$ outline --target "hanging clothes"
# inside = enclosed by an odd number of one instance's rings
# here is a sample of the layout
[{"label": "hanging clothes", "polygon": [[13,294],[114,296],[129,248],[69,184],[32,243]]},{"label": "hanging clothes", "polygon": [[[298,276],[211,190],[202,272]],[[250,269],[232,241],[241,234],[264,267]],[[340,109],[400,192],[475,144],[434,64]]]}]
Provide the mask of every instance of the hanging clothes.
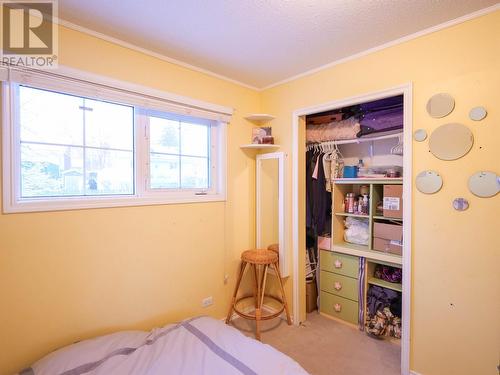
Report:
[{"label": "hanging clothes", "polygon": [[326,181],[323,164],[323,153],[315,152],[311,150],[306,153],[306,226],[316,235],[322,234],[329,231],[328,223],[331,216],[331,195],[326,189]]}]

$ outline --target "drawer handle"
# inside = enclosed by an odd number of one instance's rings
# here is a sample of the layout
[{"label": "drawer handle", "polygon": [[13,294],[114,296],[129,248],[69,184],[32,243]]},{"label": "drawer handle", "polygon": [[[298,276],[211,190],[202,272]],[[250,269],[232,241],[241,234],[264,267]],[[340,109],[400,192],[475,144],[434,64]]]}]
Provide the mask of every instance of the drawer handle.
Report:
[{"label": "drawer handle", "polygon": [[341,312],[342,307],[341,304],[337,303],[335,303],[334,308],[335,311],[337,312]]},{"label": "drawer handle", "polygon": [[336,281],[334,284],[334,289],[338,291],[342,289],[342,284],[340,282]]},{"label": "drawer handle", "polygon": [[342,268],[342,263],[341,261],[337,259],[338,260],[335,260],[334,264],[335,268],[340,269],[338,268]]}]

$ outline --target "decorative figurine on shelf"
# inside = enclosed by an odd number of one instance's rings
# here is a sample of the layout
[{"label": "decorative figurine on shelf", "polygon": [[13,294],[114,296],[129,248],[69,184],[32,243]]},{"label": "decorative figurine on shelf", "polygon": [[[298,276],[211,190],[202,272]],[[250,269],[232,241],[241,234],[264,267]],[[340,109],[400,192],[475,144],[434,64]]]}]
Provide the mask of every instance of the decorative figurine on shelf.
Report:
[{"label": "decorative figurine on shelf", "polygon": [[274,144],[274,139],[272,136],[272,128],[270,127],[260,127],[256,128],[253,128],[252,133],[252,143],[255,144]]}]

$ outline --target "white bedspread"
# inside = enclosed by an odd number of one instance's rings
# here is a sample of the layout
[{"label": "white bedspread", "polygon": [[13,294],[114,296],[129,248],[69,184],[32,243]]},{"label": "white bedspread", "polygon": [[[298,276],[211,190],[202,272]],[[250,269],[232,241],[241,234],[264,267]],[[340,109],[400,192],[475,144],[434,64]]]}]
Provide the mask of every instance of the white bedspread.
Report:
[{"label": "white bedspread", "polygon": [[191,375],[202,374],[248,374],[308,374],[295,361],[272,347],[245,336],[237,330],[226,325],[222,322],[208,317],[198,317],[148,332],[136,331],[121,332],[81,342],[55,351],[21,372],[20,375],[81,375],[85,374],[100,375],[124,375],[128,374],[141,375],[187,374]]}]

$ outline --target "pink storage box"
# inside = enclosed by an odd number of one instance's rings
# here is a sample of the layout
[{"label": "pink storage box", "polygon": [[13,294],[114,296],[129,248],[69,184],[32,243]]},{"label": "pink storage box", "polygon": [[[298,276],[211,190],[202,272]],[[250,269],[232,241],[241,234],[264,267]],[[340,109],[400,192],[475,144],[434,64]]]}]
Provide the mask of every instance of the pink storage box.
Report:
[{"label": "pink storage box", "polygon": [[328,237],[318,236],[318,248],[322,249],[331,250],[331,237]]}]

